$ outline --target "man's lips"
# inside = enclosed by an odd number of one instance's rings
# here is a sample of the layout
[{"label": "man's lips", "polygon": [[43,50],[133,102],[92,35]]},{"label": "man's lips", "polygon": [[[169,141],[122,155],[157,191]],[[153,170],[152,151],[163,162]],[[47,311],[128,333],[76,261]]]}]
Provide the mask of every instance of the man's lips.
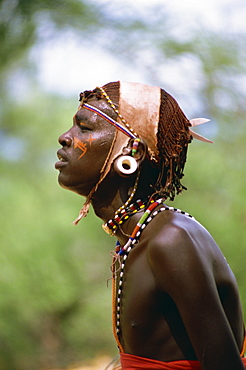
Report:
[{"label": "man's lips", "polygon": [[55,168],[58,169],[66,165],[68,161],[68,160],[67,156],[64,150],[62,149],[61,149],[57,151],[57,156],[59,160],[59,161],[55,163]]}]

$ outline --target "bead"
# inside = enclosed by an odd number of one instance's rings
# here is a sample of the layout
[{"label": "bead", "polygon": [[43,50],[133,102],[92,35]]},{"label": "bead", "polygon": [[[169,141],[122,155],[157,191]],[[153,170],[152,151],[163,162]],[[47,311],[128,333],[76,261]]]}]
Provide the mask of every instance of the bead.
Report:
[{"label": "bead", "polygon": [[109,116],[100,110],[95,107],[90,105],[86,103],[84,103],[80,106],[86,109],[95,113],[107,121],[122,132],[131,138],[136,138],[138,135],[133,131],[131,127],[122,120],[124,126],[118,122],[113,119]]},{"label": "bead", "polygon": [[[116,326],[115,330],[118,337],[119,336],[120,330],[120,317],[121,297],[123,288],[123,284],[124,270],[126,260],[131,250],[138,240],[140,236],[142,231],[153,218],[159,213],[166,210],[169,210],[183,214],[191,218],[194,217],[189,214],[179,210],[175,208],[166,206],[162,207],[158,210],[153,212],[153,213],[149,218],[148,216],[159,204],[163,202],[163,199],[159,199],[158,201],[154,202],[151,201],[151,204],[147,210],[141,218],[128,241],[125,246],[120,250],[125,252],[121,266],[120,276],[119,283],[118,295],[116,299],[117,305],[116,309],[117,313],[115,321],[116,321]],[[126,249],[128,250],[123,250]]]},{"label": "bead", "polygon": [[131,198],[132,199],[134,194],[133,194],[136,190],[133,191],[131,195],[127,202],[122,206],[115,212],[115,218],[110,220],[101,227],[105,230],[104,231],[111,235],[114,235],[119,225],[123,224],[124,222],[141,209],[145,208],[145,204],[147,203],[148,199],[148,198],[143,202],[140,200],[138,200],[134,203],[128,206],[127,203],[129,204],[129,199]]},{"label": "bead", "polygon": [[115,106],[107,94],[102,87],[99,87],[99,88],[103,95],[106,99],[109,104],[121,120],[124,124],[129,130],[130,132],[134,134],[135,138],[136,137],[138,136],[130,126],[119,112],[119,111]]}]

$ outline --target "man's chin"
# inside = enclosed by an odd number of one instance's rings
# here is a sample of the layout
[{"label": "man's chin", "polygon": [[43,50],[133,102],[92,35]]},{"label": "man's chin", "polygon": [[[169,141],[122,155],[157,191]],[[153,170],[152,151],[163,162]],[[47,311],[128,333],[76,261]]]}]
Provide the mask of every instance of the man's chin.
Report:
[{"label": "man's chin", "polygon": [[[88,196],[84,193],[87,193],[83,191],[80,187],[72,185],[71,184],[70,182],[67,182],[61,179],[59,175],[58,180],[59,185],[63,188],[63,189],[71,191],[81,196],[87,197],[85,196]],[[89,195],[89,192],[88,193]]]},{"label": "man's chin", "polygon": [[69,190],[75,192],[76,192],[76,190],[74,186],[71,186],[71,184],[65,182],[60,179],[60,177],[58,177],[58,182],[60,186],[64,189]]},{"label": "man's chin", "polygon": [[74,187],[72,187],[70,182],[68,180],[67,182],[65,178],[64,180],[64,177],[61,172],[58,177],[58,182],[61,187],[67,190],[69,190],[73,191],[72,188]]}]

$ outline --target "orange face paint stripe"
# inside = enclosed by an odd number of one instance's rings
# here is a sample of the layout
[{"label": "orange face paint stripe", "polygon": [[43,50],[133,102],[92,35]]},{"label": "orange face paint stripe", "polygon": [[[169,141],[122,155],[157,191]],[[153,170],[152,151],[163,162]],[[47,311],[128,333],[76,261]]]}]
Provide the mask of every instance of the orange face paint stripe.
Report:
[{"label": "orange face paint stripe", "polygon": [[85,140],[90,143],[90,147],[92,142],[93,141],[97,139],[93,139],[91,134],[90,137],[88,140]]},{"label": "orange face paint stripe", "polygon": [[79,148],[82,152],[83,153],[79,156],[78,160],[79,159],[83,156],[84,156],[87,150],[86,144],[82,142],[77,138],[75,136],[74,141],[74,149]]}]

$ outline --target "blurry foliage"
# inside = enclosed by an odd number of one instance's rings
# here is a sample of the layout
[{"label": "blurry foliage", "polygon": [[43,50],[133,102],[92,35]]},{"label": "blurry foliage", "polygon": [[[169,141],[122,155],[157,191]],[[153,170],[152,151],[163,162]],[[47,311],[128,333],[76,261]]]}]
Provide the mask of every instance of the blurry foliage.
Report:
[{"label": "blurry foliage", "polygon": [[[18,159],[11,160],[5,152],[7,160],[1,160],[1,173],[5,175],[0,177],[1,209],[0,221],[1,225],[0,280],[0,361],[0,369],[24,369],[63,365],[81,359],[85,359],[96,351],[109,352],[113,345],[111,334],[111,292],[107,285],[107,281],[111,276],[109,267],[111,263],[110,250],[113,249],[112,240],[108,239],[100,227],[101,222],[94,219],[93,213],[89,215],[86,222],[76,227],[71,223],[77,216],[83,200],[74,194],[66,193],[57,185],[57,173],[53,167],[56,160],[56,137],[70,125],[72,114],[75,110],[76,104],[58,98],[33,95],[25,104],[15,104],[15,109],[9,111],[9,118],[18,125],[16,134],[26,142],[25,149]],[[93,232],[97,226],[98,233]]]},{"label": "blurry foliage", "polygon": [[[106,284],[110,274],[110,254],[114,241],[102,232],[100,220],[96,219],[92,211],[87,218],[76,227],[71,222],[76,218],[83,199],[60,188],[57,183],[57,174],[53,167],[56,160],[57,137],[70,127],[77,103],[59,96],[44,94],[35,81],[35,66],[31,66],[28,57],[29,48],[41,39],[53,37],[67,29],[91,36],[89,41],[97,42],[135,67],[143,69],[147,80],[162,86],[163,67],[167,64],[193,60],[198,67],[199,83],[197,96],[201,109],[198,114],[196,106],[190,108],[191,117],[204,114],[213,120],[212,137],[216,143],[212,145],[193,141],[191,145],[183,183],[189,190],[175,200],[175,205],[191,213],[212,233],[236,274],[246,313],[246,285],[244,280],[246,203],[245,186],[245,138],[245,93],[242,82],[245,78],[245,35],[223,35],[200,29],[193,33],[184,35],[175,32],[176,22],[166,14],[166,10],[149,8],[148,17],[135,13],[119,4],[110,1],[103,9],[88,1],[68,0],[53,1],[5,0],[0,3],[0,43],[2,56],[0,62],[0,96],[2,103],[0,110],[1,125],[0,130],[0,208],[1,240],[0,261],[0,369],[21,370],[65,366],[70,363],[83,360],[100,352],[113,354],[116,349],[111,332],[111,293]],[[24,96],[14,96],[18,77],[29,81],[29,93]],[[206,125],[198,131],[211,137]],[[10,79],[17,70],[17,80]]]},{"label": "blurry foliage", "polygon": [[39,37],[45,38],[54,36],[54,33],[67,28],[79,29],[80,31],[97,30],[100,25],[100,14],[99,7],[94,6],[83,0],[52,0],[52,2],[48,0],[2,0],[0,3],[0,48],[1,52],[0,67],[1,71],[5,68],[9,68],[9,64],[15,64],[29,49],[34,43],[38,41]]}]

